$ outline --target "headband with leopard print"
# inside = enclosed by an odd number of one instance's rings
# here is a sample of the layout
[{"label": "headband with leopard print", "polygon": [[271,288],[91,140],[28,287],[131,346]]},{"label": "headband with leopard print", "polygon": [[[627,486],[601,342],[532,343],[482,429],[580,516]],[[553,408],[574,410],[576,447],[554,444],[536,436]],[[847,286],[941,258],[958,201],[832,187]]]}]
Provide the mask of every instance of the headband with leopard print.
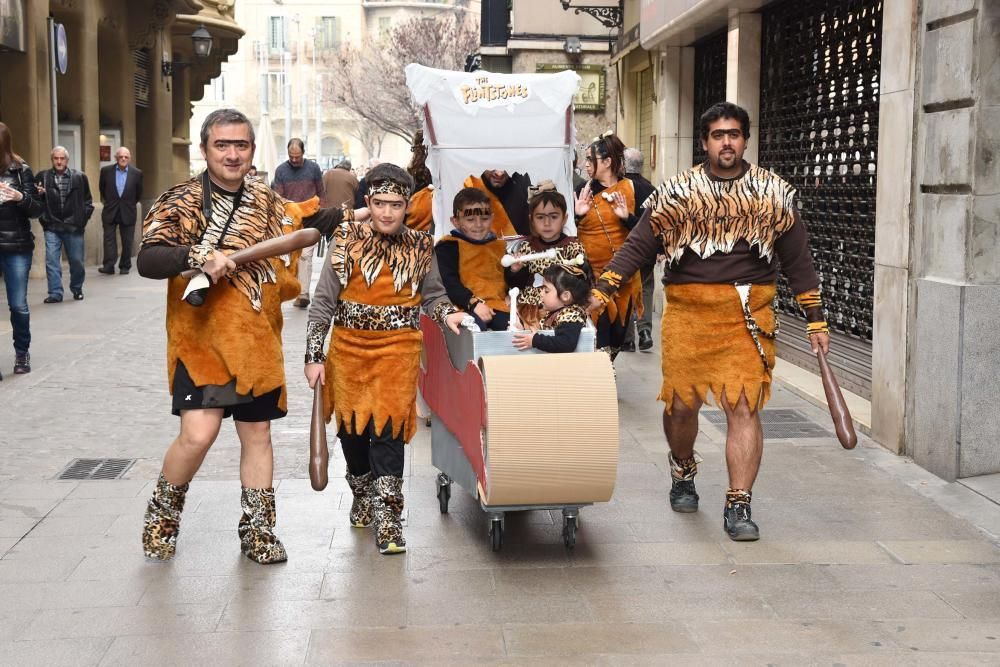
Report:
[{"label": "headband with leopard print", "polygon": [[368,194],[372,196],[379,194],[392,194],[401,196],[408,200],[411,194],[409,188],[405,185],[392,180],[386,179],[374,183],[370,186]]}]

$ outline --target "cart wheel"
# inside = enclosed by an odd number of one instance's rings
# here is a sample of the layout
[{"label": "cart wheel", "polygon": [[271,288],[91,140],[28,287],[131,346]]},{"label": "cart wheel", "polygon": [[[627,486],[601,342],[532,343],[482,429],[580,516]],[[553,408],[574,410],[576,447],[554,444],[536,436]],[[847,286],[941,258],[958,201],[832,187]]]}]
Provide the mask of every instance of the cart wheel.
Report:
[{"label": "cart wheel", "polygon": [[574,548],[576,541],[576,536],[577,522],[576,517],[564,517],[563,536],[564,545],[568,548]]},{"label": "cart wheel", "polygon": [[450,484],[438,486],[437,496],[439,500],[440,513],[444,514],[448,514],[448,509],[450,497]]},{"label": "cart wheel", "polygon": [[503,525],[501,519],[494,519],[491,521],[490,534],[492,549],[495,552],[500,551],[503,543]]}]

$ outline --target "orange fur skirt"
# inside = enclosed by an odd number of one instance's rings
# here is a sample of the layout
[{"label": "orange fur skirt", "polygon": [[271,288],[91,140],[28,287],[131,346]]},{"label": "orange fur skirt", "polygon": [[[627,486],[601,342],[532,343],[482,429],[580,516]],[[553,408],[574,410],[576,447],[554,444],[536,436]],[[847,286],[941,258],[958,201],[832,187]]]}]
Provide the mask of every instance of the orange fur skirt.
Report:
[{"label": "orange fur skirt", "polygon": [[[738,292],[733,284],[670,284],[665,287],[665,305],[662,320],[662,366],[663,382],[658,399],[664,401],[668,414],[672,409],[673,397],[677,395],[688,407],[693,407],[696,398],[706,403],[710,392],[719,406],[724,391],[727,402],[734,408],[743,392],[752,409],[761,409],[769,399],[775,356],[774,340],[763,335],[758,336],[768,363],[766,368],[746,324]],[[749,298],[750,310],[760,329],[769,334],[776,330],[776,317],[773,306],[776,289],[774,283],[751,286]]]},{"label": "orange fur skirt", "polygon": [[374,433],[380,433],[391,418],[393,435],[409,442],[416,431],[416,393],[422,343],[422,332],[411,329],[376,331],[334,327],[326,364],[325,414],[328,424],[335,416],[337,429],[343,427],[350,434],[362,434],[369,421],[374,420]]}]

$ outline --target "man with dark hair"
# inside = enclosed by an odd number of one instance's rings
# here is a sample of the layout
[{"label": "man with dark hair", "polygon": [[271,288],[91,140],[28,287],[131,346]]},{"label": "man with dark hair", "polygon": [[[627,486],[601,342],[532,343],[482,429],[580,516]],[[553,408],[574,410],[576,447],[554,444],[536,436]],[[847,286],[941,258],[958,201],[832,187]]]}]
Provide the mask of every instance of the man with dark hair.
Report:
[{"label": "man with dark hair", "polygon": [[46,207],[40,219],[45,234],[46,250],[46,269],[48,293],[44,303],[57,303],[63,301],[61,254],[64,247],[70,266],[70,290],[75,301],[84,299],[82,288],[86,273],[84,261],[84,229],[94,211],[94,207],[88,179],[84,173],[68,167],[69,159],[67,150],[61,146],[55,146],[51,152],[52,168],[36,174],[35,179],[38,192],[43,198]]},{"label": "man with dark hair", "polygon": [[729,483],[724,510],[724,530],[735,541],[757,541],[760,532],[750,515],[751,492],[759,467],[764,446],[759,411],[768,401],[775,357],[774,340],[778,323],[773,308],[776,287],[777,259],[807,319],[806,332],[814,352],[828,351],[829,337],[820,292],[820,282],[813,266],[806,230],[796,209],[794,188],[778,176],[742,159],[750,132],[747,112],[730,102],[712,106],[701,118],[701,138],[707,161],[664,182],[645,203],[647,211],[598,280],[590,306],[600,308],[644,264],[660,253],[666,256],[662,357],[663,380],[659,397],[665,404],[663,419],[672,477],[671,508],[678,512],[696,512],[699,498],[693,483],[700,458],[694,450],[700,408],[711,392],[727,418],[726,455]]},{"label": "man with dark hair", "polygon": [[[113,275],[116,259],[121,274],[128,274],[130,270],[137,215],[136,207],[143,194],[143,173],[131,163],[132,158],[129,148],[119,147],[115,154],[115,164],[104,167],[100,170],[99,185],[99,193],[104,206],[102,214],[104,249],[102,266],[98,270],[102,274]],[[121,254],[119,259],[117,242],[115,237],[116,228],[121,240]]]},{"label": "man with dark hair", "polygon": [[[636,348],[636,334],[638,338],[638,349],[647,353],[653,348],[652,329],[653,301],[653,290],[655,259],[644,264],[641,268],[641,275],[644,313],[636,318],[636,327],[628,326],[625,341],[622,346],[622,351],[634,352]],[[624,162],[625,176],[632,182],[634,187],[638,214],[642,213],[641,206],[656,188],[641,174],[643,166],[643,155],[637,148],[627,148],[624,153]]]},{"label": "man with dark hair", "polygon": [[[288,160],[277,167],[271,185],[272,189],[287,200],[295,202],[304,202],[314,197],[324,200],[324,188],[322,171],[316,162],[304,157],[304,142],[299,138],[291,138],[287,145]],[[298,271],[301,293],[292,304],[299,308],[307,308],[310,300],[309,294],[312,272],[312,262],[315,246],[311,246],[303,250],[299,259]],[[333,206],[342,206],[343,202],[333,202]]]},{"label": "man with dark hair", "polygon": [[[303,221],[303,216],[316,208],[284,201],[259,178],[245,178],[255,151],[253,128],[244,114],[231,108],[211,112],[203,123],[201,149],[207,168],[203,173],[166,191],[153,205],[145,219],[137,267],[143,277],[168,280],[166,317],[168,380],[172,397],[172,413],[180,417],[180,431],[166,452],[161,473],[147,507],[142,537],[143,552],[150,559],[167,560],[173,558],[186,492],[226,418],[233,417],[240,442],[241,516],[238,525],[241,551],[258,564],[286,561],[286,551],[274,532],[276,519],[270,422],[286,415],[287,403],[281,336],[282,322],[281,301],[299,291],[293,283],[291,294],[283,294],[280,273],[285,269],[280,259],[259,260],[236,266],[228,254],[280,236],[300,221],[327,234],[344,218],[342,209],[326,209]],[[212,281],[202,306],[196,307],[182,299],[189,281],[180,274],[187,269],[198,269]]]}]

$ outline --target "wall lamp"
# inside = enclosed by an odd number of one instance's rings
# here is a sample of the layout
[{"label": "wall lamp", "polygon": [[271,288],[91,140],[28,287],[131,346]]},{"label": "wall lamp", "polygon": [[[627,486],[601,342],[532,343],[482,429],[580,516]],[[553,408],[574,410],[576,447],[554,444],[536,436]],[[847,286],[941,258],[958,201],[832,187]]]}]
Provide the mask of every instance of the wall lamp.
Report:
[{"label": "wall lamp", "polygon": [[575,36],[569,36],[565,38],[563,46],[566,53],[572,55],[579,55],[582,51],[582,44],[580,38]]},{"label": "wall lamp", "polygon": [[[195,61],[208,57],[212,51],[214,40],[210,32],[201,24],[191,35],[192,44]],[[171,78],[175,72],[195,64],[195,62],[174,61],[163,59],[161,63],[161,70],[164,78]]]}]

